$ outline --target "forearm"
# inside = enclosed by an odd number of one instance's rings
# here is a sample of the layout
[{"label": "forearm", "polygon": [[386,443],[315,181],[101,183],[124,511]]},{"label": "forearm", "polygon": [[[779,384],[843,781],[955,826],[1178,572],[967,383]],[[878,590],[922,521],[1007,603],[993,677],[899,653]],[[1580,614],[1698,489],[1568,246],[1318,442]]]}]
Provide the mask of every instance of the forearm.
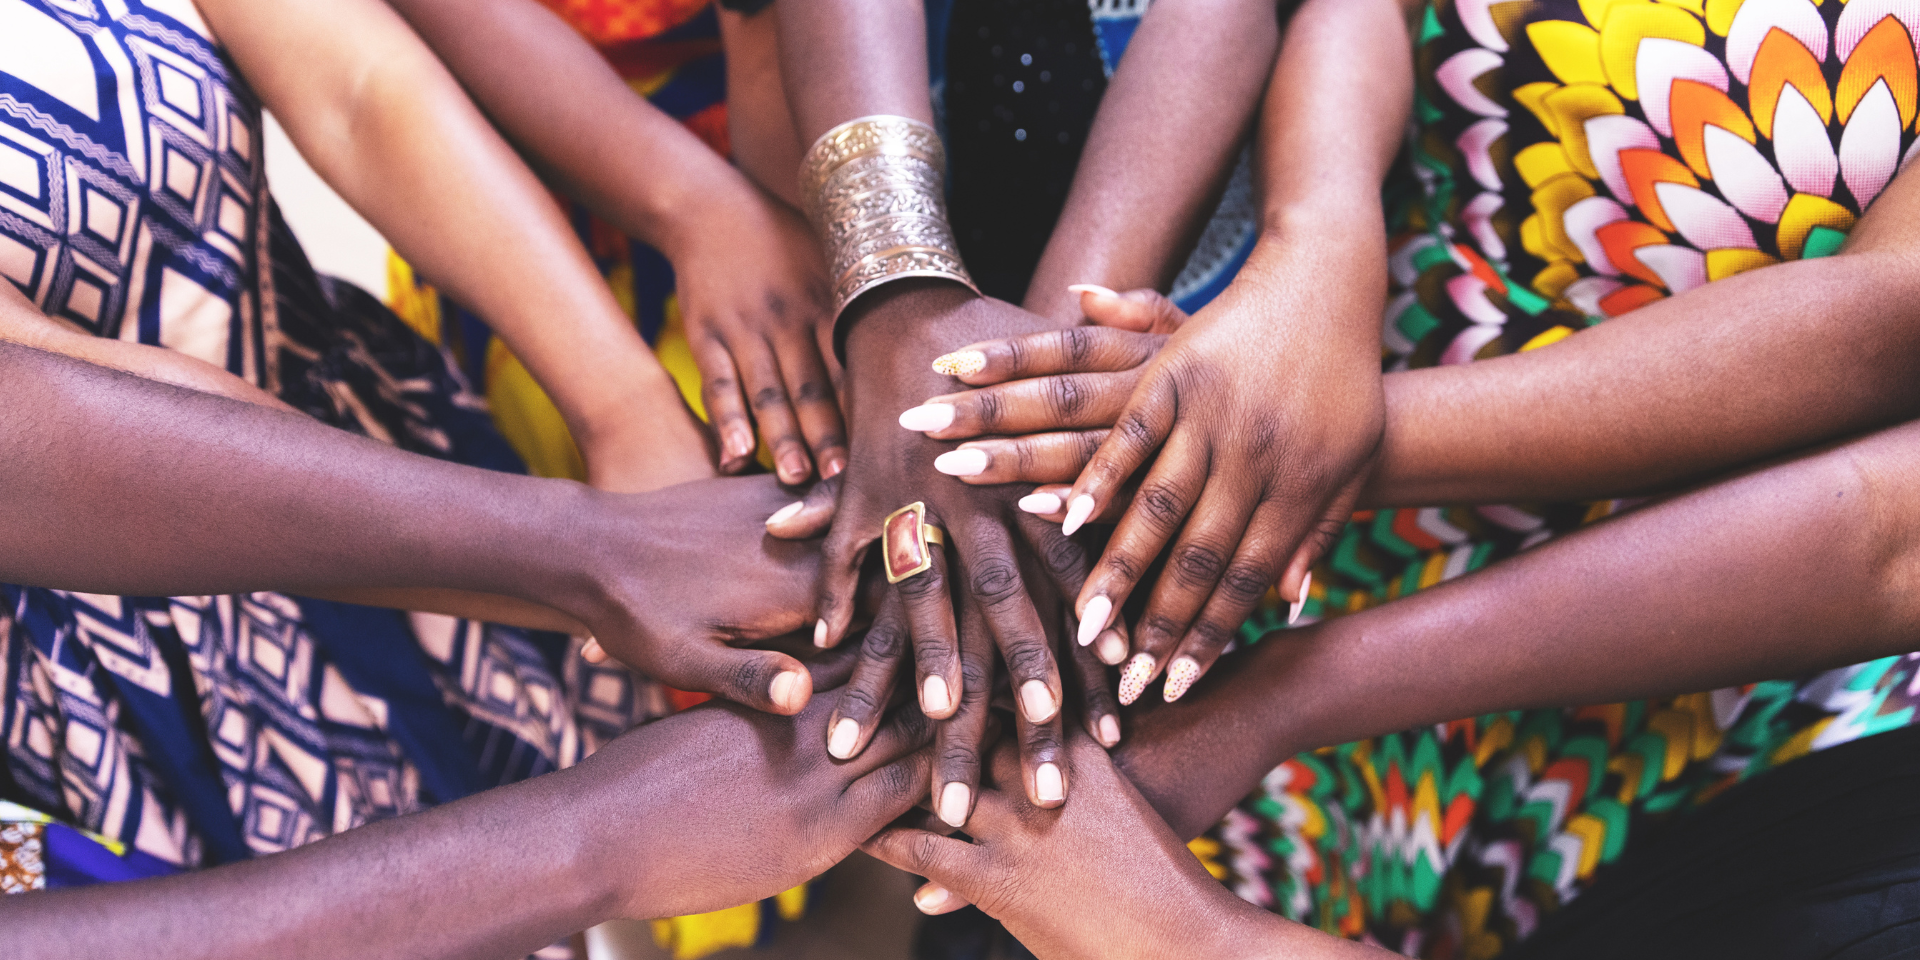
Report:
[{"label": "forearm", "polygon": [[1277,9],[1269,0],[1163,0],[1146,13],[1104,95],[1062,213],[1026,295],[1024,306],[1035,313],[1069,322],[1080,320],[1079,298],[1065,288],[1074,283],[1097,283],[1114,289],[1167,288],[1221,193],[1265,87],[1278,45]]},{"label": "forearm", "polygon": [[1661,489],[1773,455],[1904,420],[1920,412],[1920,392],[1911,374],[1920,359],[1920,323],[1914,323],[1920,277],[1905,250],[1849,251],[1831,258],[1783,264],[1731,277],[1602,323],[1550,347],[1482,362],[1387,375],[1388,422],[1381,458],[1364,500],[1374,506],[1573,500],[1628,496]]},{"label": "forearm", "polygon": [[924,12],[921,4],[910,0],[818,0],[806,3],[774,4],[778,19],[782,77],[800,143],[811,144],[832,127],[852,119],[874,115],[903,116],[930,124],[933,120],[928,74]]},{"label": "forearm", "polygon": [[267,589],[312,593],[352,587],[430,587],[498,593],[549,604],[573,595],[563,541],[586,491],[572,484],[495,473],[420,457],[289,414],[153,382],[12,344],[0,343],[0,480],[11,518],[0,529],[0,580],[94,592],[145,595],[228,593]]},{"label": "forearm", "polygon": [[241,958],[518,958],[616,914],[616,899],[595,848],[599,813],[587,809],[578,773],[566,771],[470,797],[434,810],[358,828],[290,852],[178,877],[0,897],[0,954],[13,958]]},{"label": "forearm", "polygon": [[1256,648],[1246,671],[1232,680],[1272,764],[1305,749],[1496,710],[1564,706],[1673,695],[1798,674],[1915,649],[1920,607],[1910,588],[1920,564],[1920,425],[1908,425],[1716,484],[1562,538],[1469,576]]},{"label": "forearm", "polygon": [[554,13],[533,0],[498,0],[478,5],[447,0],[389,0],[436,52],[496,125],[545,175],[603,219],[676,259],[690,232],[699,229],[701,208],[720,199],[716,193],[751,190],[743,177],[693,133],[648,102],[619,78],[592,46]]}]

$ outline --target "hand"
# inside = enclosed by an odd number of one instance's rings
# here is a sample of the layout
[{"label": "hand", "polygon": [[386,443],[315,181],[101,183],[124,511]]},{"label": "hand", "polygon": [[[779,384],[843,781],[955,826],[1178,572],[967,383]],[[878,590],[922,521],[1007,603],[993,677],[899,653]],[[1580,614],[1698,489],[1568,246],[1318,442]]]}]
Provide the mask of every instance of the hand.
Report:
[{"label": "hand", "polygon": [[715,476],[712,436],[687,407],[670,381],[646,400],[630,403],[619,417],[601,418],[604,422],[574,428],[589,484],[599,490],[620,493],[644,493]]},{"label": "hand", "polygon": [[699,222],[687,225],[671,256],[689,343],[703,379],[703,399],[721,442],[721,468],[731,474],[750,466],[755,450],[754,425],[773,456],[775,471],[784,484],[800,484],[817,470],[822,478],[835,476],[846,464],[846,439],[827,351],[821,348],[830,297],[816,239],[799,215],[728,168],[729,184],[713,187],[717,199],[699,209]]},{"label": "hand", "polygon": [[618,915],[637,919],[687,915],[753,902],[808,881],[850,854],[858,844],[925,797],[932,726],[914,709],[899,710],[858,759],[844,762],[829,758],[823,748],[827,703],[817,703],[792,719],[765,715],[716,701],[624,733],[564,776],[585,777],[595,840],[586,850],[621,891]]},{"label": "hand", "polygon": [[[914,899],[924,912],[941,913],[968,900],[1004,923],[1016,938],[1043,960],[1130,960],[1134,958],[1314,956],[1363,948],[1287,922],[1237,898],[1215,881],[1090,739],[1074,735],[1070,748],[1079,783],[1074,803],[1051,811],[1016,802],[998,789],[983,794],[967,829],[973,843],[906,826],[886,829],[862,848],[902,870],[931,878]],[[1019,774],[1015,759],[1004,749],[993,758],[997,784]]]},{"label": "hand", "polygon": [[[1091,561],[1084,550],[1051,527],[1017,510],[1017,488],[970,488],[951,483],[931,467],[942,446],[899,426],[899,412],[949,382],[930,367],[944,346],[1045,329],[1049,322],[1004,303],[974,295],[955,285],[905,281],[891,284],[858,302],[847,345],[852,452],[836,518],[825,548],[817,637],[822,646],[834,646],[847,634],[853,592],[867,550],[880,535],[883,518],[906,504],[923,501],[929,522],[947,529],[950,547],[932,550],[932,568],[900,582],[892,591],[899,600],[876,619],[871,654],[847,689],[834,730],[836,748],[855,752],[904,663],[902,635],[912,640],[915,687],[926,715],[941,720],[934,782],[938,807],[949,822],[964,823],[979,781],[981,746],[996,650],[1010,675],[1031,800],[1049,806],[1063,802],[1070,782],[1061,741],[1062,679],[1050,644],[1064,632],[1060,589],[1077,589]],[[960,608],[956,617],[950,577],[960,580]]]},{"label": "hand", "polygon": [[736,649],[733,644],[779,637],[805,628],[813,603],[811,589],[819,570],[819,543],[776,540],[766,534],[766,521],[791,499],[769,475],[684,484],[646,495],[592,494],[581,521],[580,566],[591,584],[584,601],[556,605],[589,626],[598,646],[626,665],[680,689],[706,692],[763,710],[790,715],[799,712],[811,698],[812,680],[798,660],[779,651]]},{"label": "hand", "polygon": [[1373,278],[1364,257],[1349,267],[1368,279],[1344,281],[1314,259],[1320,252],[1293,253],[1279,241],[1257,253],[1235,285],[1186,324],[1148,365],[1124,412],[1071,489],[1063,529],[1069,534],[1120,496],[1134,474],[1153,461],[1079,598],[1083,643],[1109,622],[1164,551],[1166,564],[1136,625],[1134,655],[1123,674],[1119,700],[1130,705],[1163,670],[1169,673],[1163,699],[1175,701],[1211,666],[1276,579],[1282,596],[1297,603],[1304,595],[1309,571],[1350,516],[1380,444],[1385,419],[1377,332],[1384,294],[1384,268]]}]

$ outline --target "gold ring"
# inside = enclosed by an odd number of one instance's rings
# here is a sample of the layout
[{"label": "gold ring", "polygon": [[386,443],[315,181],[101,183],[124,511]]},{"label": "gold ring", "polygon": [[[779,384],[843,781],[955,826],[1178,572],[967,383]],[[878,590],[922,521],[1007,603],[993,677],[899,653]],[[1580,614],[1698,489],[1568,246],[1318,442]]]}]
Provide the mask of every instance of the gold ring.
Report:
[{"label": "gold ring", "polygon": [[947,540],[945,530],[926,521],[924,503],[916,501],[889,514],[882,523],[882,557],[889,584],[896,584],[931,568],[933,552],[929,544],[945,547]]}]

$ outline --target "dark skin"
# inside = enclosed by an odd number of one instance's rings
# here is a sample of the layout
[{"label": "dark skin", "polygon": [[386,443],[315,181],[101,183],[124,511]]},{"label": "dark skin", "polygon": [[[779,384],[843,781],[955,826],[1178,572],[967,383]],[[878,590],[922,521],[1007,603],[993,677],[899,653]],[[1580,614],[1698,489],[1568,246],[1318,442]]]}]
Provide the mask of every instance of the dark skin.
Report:
[{"label": "dark skin", "polygon": [[[1379,607],[1281,634],[1234,654],[1185,701],[1139,708],[1113,761],[1179,839],[1199,836],[1287,758],[1308,750],[1484,713],[1664,697],[1808,673],[1913,650],[1920,604],[1910,586],[1920,566],[1920,424],[1908,424],[1752,471],[1594,525],[1484,569]],[[921,872],[947,882],[954,895],[922,909],[953,910],[974,892],[1005,903],[1025,890],[1024,880],[1000,889],[991,881],[1009,869],[1058,873],[1044,861],[1007,853],[983,867],[939,858],[936,845],[917,839],[926,857]],[[1032,924],[1047,936],[1072,937],[1095,909],[1103,923],[1131,912],[1104,900],[1083,910],[1038,909],[1017,898],[1007,921]],[[1101,857],[1107,828],[1061,822],[1049,861]],[[1078,763],[1083,787],[1070,811],[1090,802],[1087,764]],[[1199,925],[1178,912],[1165,924],[1182,932]],[[993,827],[969,825],[969,833],[994,842]],[[1144,858],[1153,842],[1135,841]]]},{"label": "dark skin", "polygon": [[[534,0],[492,0],[480,5],[452,0],[389,0],[441,57],[491,118],[547,178],[604,220],[662,250],[672,263],[689,341],[704,381],[703,399],[721,441],[721,469],[735,473],[753,464],[756,425],[783,483],[799,484],[814,474],[829,478],[845,467],[845,431],[819,337],[828,305],[824,271],[812,233],[794,209],[760,190],[684,126],[635,93],[574,29]],[[516,69],[498,69],[504,57]]]},{"label": "dark skin", "polygon": [[[1030,800],[1047,807],[1063,800],[1068,778],[1060,746],[1064,677],[1051,648],[1074,624],[1047,608],[1053,588],[1078,593],[1089,563],[1079,546],[1019,514],[1014,491],[962,497],[942,491],[932,464],[943,447],[901,430],[894,417],[952,382],[927,367],[960,329],[1045,330],[1079,322],[1062,277],[1129,283],[1169,279],[1212,205],[1262,87],[1278,29],[1271,3],[1162,3],[1146,18],[1104,104],[1067,208],[1027,299],[1031,313],[970,295],[956,285],[895,283],[862,297],[850,319],[848,412],[854,463],[869,465],[849,476],[828,550],[820,639],[835,644],[845,632],[847,588],[884,515],[915,498],[926,501],[930,517],[950,531],[956,548],[961,610],[950,609],[947,558],[905,585],[897,616],[913,640],[915,685],[929,715],[945,719],[934,786],[943,817],[962,824],[980,776],[979,742],[985,696],[970,689],[994,676],[974,647],[990,639],[1007,669],[1025,755]],[[796,142],[808,143],[843,120],[885,112],[928,120],[922,12],[916,4],[861,0],[777,7],[780,49],[807,52],[781,61]],[[906,661],[893,643],[880,643],[856,671],[842,714],[861,732],[870,729]],[[1096,659],[1077,651],[1070,671],[1089,733],[1105,742],[1118,742],[1119,726]],[[733,23],[732,36],[752,40],[752,33]],[[742,115],[778,116],[778,110],[742,111]]]},{"label": "dark skin", "polygon": [[573,768],[492,790],[427,811],[354,829],[289,852],[181,876],[0,897],[0,953],[16,958],[256,958],[516,958],[604,920],[688,915],[760,900],[817,876],[922,797],[930,765],[928,722],[913,710],[884,727],[860,759],[835,762],[821,748],[825,700],[793,719],[712,703],[626,733]]}]

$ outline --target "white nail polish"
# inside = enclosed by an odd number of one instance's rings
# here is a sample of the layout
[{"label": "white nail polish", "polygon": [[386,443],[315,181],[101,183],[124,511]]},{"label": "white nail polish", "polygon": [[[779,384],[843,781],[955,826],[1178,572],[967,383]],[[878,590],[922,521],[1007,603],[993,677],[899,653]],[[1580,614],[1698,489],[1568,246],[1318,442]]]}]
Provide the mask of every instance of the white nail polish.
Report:
[{"label": "white nail polish", "polygon": [[944,907],[951,897],[950,892],[940,885],[929,883],[914,894],[915,906],[923,913],[932,914]]},{"label": "white nail polish", "polygon": [[1308,596],[1311,584],[1311,573],[1309,572],[1303,579],[1297,599],[1290,606],[1287,623],[1290,627],[1298,620],[1302,613]]},{"label": "white nail polish", "polygon": [[1042,516],[1056,513],[1061,509],[1062,503],[1061,498],[1055,494],[1045,493],[1034,493],[1023,497],[1018,502],[1018,506],[1022,511]]},{"label": "white nail polish", "polygon": [[1112,611],[1112,601],[1103,594],[1093,598],[1086,603],[1083,615],[1078,627],[1077,640],[1079,645],[1087,647],[1109,624]]},{"label": "white nail polish", "polygon": [[1098,296],[1113,297],[1120,296],[1116,292],[1104,286],[1093,284],[1074,284],[1066,288],[1071,292],[1078,294],[1085,294],[1090,293]]},{"label": "white nail polish", "polygon": [[1186,656],[1177,657],[1171,664],[1163,690],[1164,702],[1172,703],[1182,697],[1201,674],[1196,660]]},{"label": "white nail polish", "polygon": [[1049,722],[1058,711],[1058,705],[1048,686],[1040,680],[1029,680],[1021,685],[1020,692],[1022,711],[1029,722],[1039,724]]},{"label": "white nail polish", "polygon": [[1119,689],[1119,698],[1122,705],[1130,705],[1136,701],[1153,675],[1156,661],[1154,657],[1143,652],[1134,656],[1123,672]]},{"label": "white nail polish", "polygon": [[924,680],[921,700],[923,712],[928,715],[943,714],[951,708],[952,702],[947,682],[940,675],[930,675]]},{"label": "white nail polish", "polygon": [[830,738],[828,747],[830,754],[837,758],[844,760],[852,757],[859,738],[859,725],[850,718],[842,718],[835,724]]},{"label": "white nail polish", "polygon": [[951,425],[955,416],[955,408],[950,404],[936,403],[917,406],[904,411],[899,418],[899,425],[905,429],[922,432],[938,431]]},{"label": "white nail polish", "polygon": [[1117,719],[1110,714],[1099,718],[1097,724],[1099,741],[1105,746],[1111,748],[1119,742],[1120,736],[1120,729]]},{"label": "white nail polish", "polygon": [[949,825],[957,828],[964,827],[968,817],[971,796],[969,786],[960,782],[950,782],[942,789],[938,811],[940,818]]},{"label": "white nail polish", "polygon": [[819,619],[816,624],[813,641],[816,647],[825,648],[827,644],[828,625],[824,619]]},{"label": "white nail polish", "polygon": [[1062,529],[1063,535],[1071,535],[1081,528],[1092,515],[1094,508],[1094,500],[1088,495],[1082,494],[1072,498]]},{"label": "white nail polish", "polygon": [[990,458],[986,451],[976,448],[963,448],[943,453],[934,460],[936,470],[946,475],[960,477],[977,476],[986,470],[990,462]]},{"label": "white nail polish", "polygon": [[804,501],[793,503],[779,510],[768,518],[766,525],[771,527],[786,521],[799,513],[804,507]]},{"label": "white nail polish", "polygon": [[1051,762],[1040,764],[1035,773],[1035,794],[1042,803],[1056,802],[1064,799],[1064,789],[1062,775],[1057,765]]}]

